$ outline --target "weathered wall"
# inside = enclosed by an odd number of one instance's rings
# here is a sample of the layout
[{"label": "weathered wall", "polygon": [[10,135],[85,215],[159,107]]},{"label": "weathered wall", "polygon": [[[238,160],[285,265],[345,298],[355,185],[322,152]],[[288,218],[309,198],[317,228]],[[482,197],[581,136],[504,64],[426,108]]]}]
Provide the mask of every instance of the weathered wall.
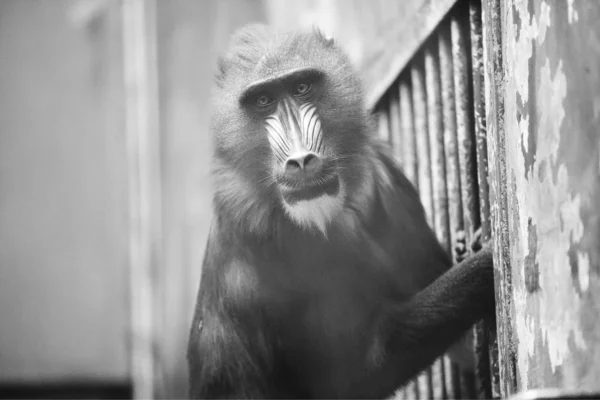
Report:
[{"label": "weathered wall", "polygon": [[497,249],[496,267],[500,304],[498,323],[502,394],[506,395],[527,389],[549,387],[600,391],[600,197],[600,38],[600,4],[597,0],[511,1],[484,1],[487,56],[488,121],[492,211]]}]

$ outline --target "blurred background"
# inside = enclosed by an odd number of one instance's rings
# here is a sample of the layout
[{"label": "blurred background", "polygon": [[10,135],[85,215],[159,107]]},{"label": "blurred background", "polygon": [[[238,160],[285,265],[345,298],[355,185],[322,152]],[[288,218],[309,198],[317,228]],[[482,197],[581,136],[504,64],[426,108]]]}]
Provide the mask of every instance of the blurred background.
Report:
[{"label": "blurred background", "polygon": [[[369,1],[355,2],[323,1],[191,0],[1,0],[0,13],[0,397],[184,397],[187,390],[185,351],[210,217],[211,190],[209,173],[211,140],[208,129],[208,101],[217,54],[223,50],[232,31],[249,22],[261,21],[291,28],[318,25],[328,33],[347,31],[346,41],[351,44],[359,33],[353,25],[341,23],[367,11],[374,18],[383,18],[386,10]],[[362,56],[360,40],[348,46],[356,61]]]}]

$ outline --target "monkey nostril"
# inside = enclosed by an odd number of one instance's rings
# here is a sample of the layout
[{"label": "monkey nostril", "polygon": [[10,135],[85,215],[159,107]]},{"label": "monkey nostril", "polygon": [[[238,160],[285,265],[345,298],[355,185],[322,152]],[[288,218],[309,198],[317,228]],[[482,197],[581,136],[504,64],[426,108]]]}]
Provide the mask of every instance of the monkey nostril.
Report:
[{"label": "monkey nostril", "polygon": [[310,153],[307,153],[298,155],[288,158],[285,164],[285,175],[290,178],[295,179],[308,179],[312,178],[320,172],[322,168],[323,162],[316,154]]},{"label": "monkey nostril", "polygon": [[322,169],[323,163],[321,159],[317,155],[313,154],[310,154],[305,157],[304,162],[304,169],[307,175],[313,176],[320,172]]},{"label": "monkey nostril", "polygon": [[298,161],[290,159],[286,161],[286,171],[289,170],[298,170],[303,168]]},{"label": "monkey nostril", "polygon": [[306,168],[310,165],[308,164],[313,164],[316,162],[317,156],[313,154],[309,154],[304,157],[303,163],[303,167]]}]

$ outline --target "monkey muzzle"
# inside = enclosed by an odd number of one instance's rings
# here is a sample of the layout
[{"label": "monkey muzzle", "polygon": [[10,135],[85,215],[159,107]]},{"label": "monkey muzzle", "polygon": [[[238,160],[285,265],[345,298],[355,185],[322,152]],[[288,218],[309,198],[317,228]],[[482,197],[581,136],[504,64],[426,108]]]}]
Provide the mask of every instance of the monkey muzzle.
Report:
[{"label": "monkey muzzle", "polygon": [[339,191],[339,179],[333,166],[329,165],[325,165],[323,158],[317,154],[309,152],[305,152],[289,157],[285,162],[283,168],[283,173],[278,181],[281,193],[284,200],[289,204],[294,204],[299,201],[306,201],[317,198],[321,196],[336,196]]},{"label": "monkey muzzle", "polygon": [[279,103],[275,112],[265,119],[270,144],[275,158],[275,170],[281,193],[285,202],[291,205],[301,201],[306,201],[324,196],[335,196],[339,193],[340,182],[334,166],[327,159],[324,153],[325,149],[323,138],[323,131],[316,107],[309,102],[298,104],[293,98],[285,97]]}]

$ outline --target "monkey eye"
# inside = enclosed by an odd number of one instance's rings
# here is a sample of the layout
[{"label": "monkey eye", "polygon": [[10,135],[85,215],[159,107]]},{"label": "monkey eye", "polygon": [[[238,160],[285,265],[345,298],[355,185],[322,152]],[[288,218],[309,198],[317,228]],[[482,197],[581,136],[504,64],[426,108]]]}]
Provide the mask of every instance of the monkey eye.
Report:
[{"label": "monkey eye", "polygon": [[295,90],[295,94],[298,95],[303,95],[307,93],[311,90],[311,84],[302,82],[298,84],[297,83]]},{"label": "monkey eye", "polygon": [[255,103],[260,107],[264,107],[268,106],[273,103],[274,99],[269,95],[264,93],[259,95],[255,98]]}]

